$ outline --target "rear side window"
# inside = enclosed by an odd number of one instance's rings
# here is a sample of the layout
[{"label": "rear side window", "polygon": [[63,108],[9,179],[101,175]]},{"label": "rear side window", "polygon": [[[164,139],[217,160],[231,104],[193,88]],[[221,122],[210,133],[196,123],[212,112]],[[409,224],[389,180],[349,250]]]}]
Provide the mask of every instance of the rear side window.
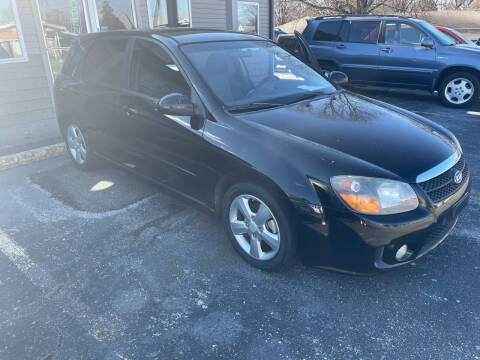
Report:
[{"label": "rear side window", "polygon": [[75,39],[72,43],[67,56],[61,70],[62,74],[72,76],[79,65],[83,56],[83,53],[79,43],[78,39]]},{"label": "rear side window", "polygon": [[122,78],[125,51],[127,43],[127,39],[114,39],[112,40],[98,40],[94,42],[88,50],[82,67],[81,74],[82,78],[86,81],[100,82],[115,87],[122,86],[123,76]]},{"label": "rear side window", "polygon": [[321,22],[318,27],[314,35],[313,40],[320,41],[341,41],[338,35],[342,22],[340,21],[328,21],[324,22]]},{"label": "rear side window", "polygon": [[373,44],[377,43],[378,37],[379,37],[380,23],[379,21],[352,21],[350,25],[349,37],[348,41],[355,43],[369,43]]}]

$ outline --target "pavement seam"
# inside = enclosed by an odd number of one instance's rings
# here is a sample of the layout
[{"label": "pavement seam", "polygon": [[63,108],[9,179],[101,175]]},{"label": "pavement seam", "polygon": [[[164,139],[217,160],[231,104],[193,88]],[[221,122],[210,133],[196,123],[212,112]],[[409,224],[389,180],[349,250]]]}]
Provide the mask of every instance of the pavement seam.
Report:
[{"label": "pavement seam", "polygon": [[4,171],[13,168],[44,160],[55,157],[61,156],[66,154],[66,148],[64,142],[59,143],[17,153],[0,157],[0,171]]}]

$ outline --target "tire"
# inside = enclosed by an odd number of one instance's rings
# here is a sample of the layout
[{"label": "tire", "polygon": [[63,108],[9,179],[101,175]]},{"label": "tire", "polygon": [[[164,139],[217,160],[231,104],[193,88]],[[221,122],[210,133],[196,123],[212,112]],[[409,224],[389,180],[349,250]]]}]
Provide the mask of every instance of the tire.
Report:
[{"label": "tire", "polygon": [[64,137],[66,145],[67,151],[71,159],[75,166],[81,170],[85,171],[93,169],[97,166],[97,159],[93,153],[91,145],[88,141],[81,129],[81,128],[77,123],[71,122],[65,126],[64,133]]},{"label": "tire", "polygon": [[[234,248],[245,261],[257,268],[264,270],[282,270],[287,268],[295,262],[296,257],[295,224],[288,205],[282,200],[278,194],[254,183],[238,183],[229,188],[225,194],[222,209],[222,221],[228,236]],[[247,205],[253,216],[248,219],[244,216],[245,210],[240,209],[242,203]],[[237,228],[237,236],[233,232],[232,227]],[[269,211],[268,215],[263,206]],[[252,240],[254,245],[260,245],[252,247]],[[275,242],[275,236],[279,241]]]},{"label": "tire", "polygon": [[475,102],[479,95],[480,87],[479,79],[473,74],[469,72],[457,72],[452,74],[451,74],[442,79],[439,90],[439,95],[443,104],[450,107],[461,108],[470,106]]}]

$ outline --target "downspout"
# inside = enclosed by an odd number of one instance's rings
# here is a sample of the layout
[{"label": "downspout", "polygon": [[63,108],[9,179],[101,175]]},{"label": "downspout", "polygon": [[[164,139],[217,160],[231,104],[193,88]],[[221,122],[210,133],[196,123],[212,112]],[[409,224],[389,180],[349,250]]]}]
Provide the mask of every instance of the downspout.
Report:
[{"label": "downspout", "polygon": [[269,0],[269,36],[272,41],[274,38],[274,0]]}]

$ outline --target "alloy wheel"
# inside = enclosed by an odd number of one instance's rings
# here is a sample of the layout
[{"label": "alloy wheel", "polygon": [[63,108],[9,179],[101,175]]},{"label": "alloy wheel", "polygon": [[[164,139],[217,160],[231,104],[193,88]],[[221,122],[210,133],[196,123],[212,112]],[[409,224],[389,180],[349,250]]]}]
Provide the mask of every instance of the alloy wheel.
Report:
[{"label": "alloy wheel", "polygon": [[471,99],[474,94],[475,90],[473,83],[469,79],[465,78],[456,78],[449,82],[445,88],[445,97],[450,103],[459,105],[467,102]]},{"label": "alloy wheel", "polygon": [[251,195],[244,194],[236,197],[232,202],[230,206],[229,216],[230,228],[237,242],[243,250],[254,259],[263,261],[272,259],[278,253],[280,246],[280,231],[277,220],[267,205],[259,199]]},{"label": "alloy wheel", "polygon": [[85,141],[83,135],[81,131],[77,126],[72,124],[68,127],[67,132],[67,143],[68,149],[74,161],[81,165],[85,163],[87,155],[87,150]]}]

